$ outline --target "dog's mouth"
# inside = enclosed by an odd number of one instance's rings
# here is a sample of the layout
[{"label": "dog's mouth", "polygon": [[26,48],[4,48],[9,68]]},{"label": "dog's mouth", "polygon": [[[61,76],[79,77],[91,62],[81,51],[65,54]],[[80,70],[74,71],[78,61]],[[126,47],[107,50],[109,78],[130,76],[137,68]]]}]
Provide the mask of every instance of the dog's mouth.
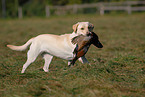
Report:
[{"label": "dog's mouth", "polygon": [[86,36],[88,36],[92,35],[92,32],[88,32],[87,31]]}]

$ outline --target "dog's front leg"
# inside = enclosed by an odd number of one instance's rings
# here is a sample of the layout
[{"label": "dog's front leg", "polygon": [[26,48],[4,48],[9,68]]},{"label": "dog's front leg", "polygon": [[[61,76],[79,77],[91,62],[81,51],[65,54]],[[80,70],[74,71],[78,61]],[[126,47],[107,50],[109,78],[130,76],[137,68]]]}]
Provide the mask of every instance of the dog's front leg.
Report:
[{"label": "dog's front leg", "polygon": [[45,61],[45,63],[43,69],[46,73],[47,72],[49,71],[49,66],[52,60],[53,56],[52,56],[48,54],[44,54],[42,55]]},{"label": "dog's front leg", "polygon": [[89,63],[85,56],[83,56],[78,59],[78,60],[84,64],[87,63]]}]

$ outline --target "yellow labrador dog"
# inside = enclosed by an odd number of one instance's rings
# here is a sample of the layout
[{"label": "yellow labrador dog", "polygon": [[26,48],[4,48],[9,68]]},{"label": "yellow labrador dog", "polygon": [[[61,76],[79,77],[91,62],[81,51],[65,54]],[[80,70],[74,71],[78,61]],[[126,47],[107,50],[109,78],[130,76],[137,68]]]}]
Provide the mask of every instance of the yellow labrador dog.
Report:
[{"label": "yellow labrador dog", "polygon": [[[49,65],[53,57],[53,56],[60,57],[60,58],[68,60],[68,66],[73,58],[73,51],[75,47],[75,45],[71,43],[72,38],[81,34],[86,35],[88,33],[92,32],[94,27],[93,24],[92,24],[88,22],[78,22],[77,24],[73,25],[73,33],[69,34],[60,35],[46,34],[39,35],[36,37],[32,38],[25,43],[25,44],[21,46],[7,45],[10,49],[18,51],[24,51],[30,44],[30,48],[28,52],[27,53],[27,60],[25,64],[24,63],[23,68],[21,72],[22,73],[24,73],[27,67],[33,62],[34,62],[38,55],[41,54],[43,57],[45,61],[45,63],[43,69],[46,72],[48,72]],[[83,63],[88,63],[88,62],[84,55],[83,57],[79,58],[79,62],[80,61]]]}]

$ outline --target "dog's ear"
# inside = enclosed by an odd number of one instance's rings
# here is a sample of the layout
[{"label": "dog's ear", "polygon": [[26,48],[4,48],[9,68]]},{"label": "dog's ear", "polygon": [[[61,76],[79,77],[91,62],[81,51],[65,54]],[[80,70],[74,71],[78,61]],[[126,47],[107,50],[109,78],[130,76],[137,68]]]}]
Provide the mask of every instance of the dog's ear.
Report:
[{"label": "dog's ear", "polygon": [[94,26],[91,22],[89,25],[93,30]]},{"label": "dog's ear", "polygon": [[72,26],[72,27],[75,33],[77,30],[77,26],[78,28],[79,23],[75,24]]}]

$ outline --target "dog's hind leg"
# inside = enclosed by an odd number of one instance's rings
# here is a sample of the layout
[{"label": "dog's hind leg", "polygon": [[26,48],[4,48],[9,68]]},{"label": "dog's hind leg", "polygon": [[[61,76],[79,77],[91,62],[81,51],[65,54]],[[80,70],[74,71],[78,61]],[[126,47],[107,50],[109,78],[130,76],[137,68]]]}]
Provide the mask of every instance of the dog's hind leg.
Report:
[{"label": "dog's hind leg", "polygon": [[23,68],[21,72],[22,73],[24,73],[27,67],[32,63],[33,63],[39,54],[39,51],[36,51],[36,49],[33,49],[31,47],[27,54],[27,60],[25,64],[24,63]]},{"label": "dog's hind leg", "polygon": [[42,54],[43,59],[44,57],[45,63],[43,69],[46,73],[47,72],[49,71],[49,66],[53,57],[54,56],[52,56],[48,54]]}]

